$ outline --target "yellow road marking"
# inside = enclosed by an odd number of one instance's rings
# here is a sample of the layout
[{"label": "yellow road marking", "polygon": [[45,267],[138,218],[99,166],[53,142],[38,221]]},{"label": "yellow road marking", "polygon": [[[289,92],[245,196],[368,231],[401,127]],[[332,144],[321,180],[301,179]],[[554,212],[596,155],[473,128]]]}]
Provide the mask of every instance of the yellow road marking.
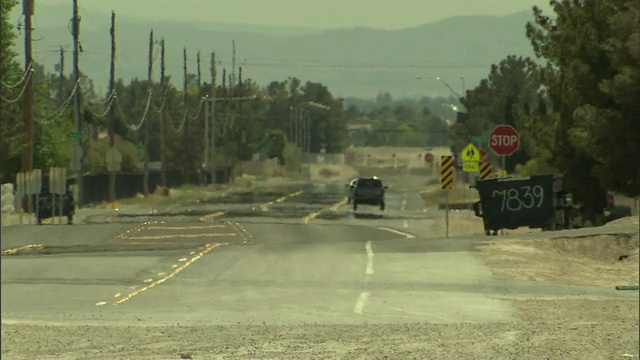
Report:
[{"label": "yellow road marking", "polygon": [[319,214],[320,216],[320,212],[316,212],[309,214],[302,219],[302,222],[306,224],[310,221],[317,217]]},{"label": "yellow road marking", "polygon": [[210,214],[206,215],[199,218],[199,221],[204,222],[210,221],[218,217],[222,216],[226,214],[226,211],[220,211]]},{"label": "yellow road marking", "polygon": [[179,238],[195,238],[210,237],[231,236],[235,236],[235,233],[210,233],[206,234],[180,234],[168,235],[146,236],[137,236],[129,237],[126,239],[135,240],[151,240],[156,239]]},{"label": "yellow road marking", "polygon": [[263,211],[268,211],[269,206],[274,204],[274,202],[277,203],[281,203],[285,201],[289,198],[297,196],[303,193],[303,191],[302,190],[297,192],[286,195],[275,200],[260,205],[260,209]]},{"label": "yellow road marking", "polygon": [[160,272],[156,275],[161,276],[163,276],[167,273],[163,272]]},{"label": "yellow road marking", "polygon": [[153,279],[146,279],[144,280],[143,281],[143,282],[148,283],[149,283],[153,282]]},{"label": "yellow road marking", "polygon": [[157,226],[147,227],[143,229],[145,230],[192,230],[201,229],[220,228],[224,228],[227,226],[225,225],[209,225],[205,226],[189,226],[183,227],[161,226]]},{"label": "yellow road marking", "polygon": [[175,268],[179,267],[178,266],[177,264],[174,264],[170,267]]},{"label": "yellow road marking", "polygon": [[95,303],[96,306],[102,306],[107,304],[107,302],[102,301],[100,302]]},{"label": "yellow road marking", "polygon": [[187,261],[187,258],[181,258],[177,261],[182,262]]},{"label": "yellow road marking", "polygon": [[181,266],[177,268],[168,275],[160,279],[153,282],[148,285],[137,290],[116,301],[111,305],[118,305],[123,303],[138,295],[143,292],[160,284],[168,280],[176,275],[185,269],[196,261],[204,255],[219,246],[228,245],[228,243],[217,243],[215,244],[208,244],[203,251],[199,253],[187,262]]},{"label": "yellow road marking", "polygon": [[119,293],[117,293],[113,296],[116,298],[121,296],[123,294]]},{"label": "yellow road marking", "polygon": [[41,249],[45,248],[43,244],[29,244],[31,245],[26,245],[24,246],[6,249],[1,252],[2,255],[14,255],[21,251],[31,249]]},{"label": "yellow road marking", "polygon": [[[309,214],[302,218],[302,222],[306,224],[317,217],[317,216],[321,214],[321,212],[314,212]],[[339,202],[332,205],[329,209],[330,210],[334,212],[337,212],[340,206],[344,205],[347,201],[346,197],[339,201]]]},{"label": "yellow road marking", "polygon": [[341,206],[347,203],[347,199],[345,196],[341,201],[337,203],[332,205],[329,209],[334,212],[337,212]]},{"label": "yellow road marking", "polygon": [[273,202],[268,202],[260,205],[260,209],[263,211],[268,211],[268,206],[273,204]]}]

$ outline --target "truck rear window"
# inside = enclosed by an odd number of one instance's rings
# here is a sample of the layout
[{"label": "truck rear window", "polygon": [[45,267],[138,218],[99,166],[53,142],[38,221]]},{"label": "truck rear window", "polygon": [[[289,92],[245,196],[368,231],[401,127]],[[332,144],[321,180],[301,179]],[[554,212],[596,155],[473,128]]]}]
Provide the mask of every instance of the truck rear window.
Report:
[{"label": "truck rear window", "polygon": [[381,180],[377,179],[359,179],[358,182],[358,187],[369,188],[382,188],[383,186]]}]

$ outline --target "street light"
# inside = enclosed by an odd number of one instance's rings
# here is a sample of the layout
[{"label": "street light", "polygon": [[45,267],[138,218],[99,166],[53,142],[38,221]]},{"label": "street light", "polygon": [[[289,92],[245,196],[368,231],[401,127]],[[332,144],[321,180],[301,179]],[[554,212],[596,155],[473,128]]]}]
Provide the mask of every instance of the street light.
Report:
[{"label": "street light", "polygon": [[[455,95],[460,99],[463,97],[458,93],[445,81],[439,77],[436,77],[435,79],[441,82]],[[464,80],[463,81],[463,89],[464,87]],[[465,79],[462,77],[461,77],[461,79]]]},{"label": "street light", "polygon": [[[458,98],[458,101],[464,97],[459,94],[445,81],[439,77],[430,77],[426,79],[436,80],[443,83],[450,91],[452,93]],[[453,104],[442,104],[446,108],[452,110],[457,113],[467,113],[467,111],[463,104],[461,104],[461,108]],[[466,91],[466,86],[465,79],[462,75],[460,78],[462,81],[462,85],[463,95]],[[421,80],[424,78],[418,75],[416,78],[417,80]]]}]

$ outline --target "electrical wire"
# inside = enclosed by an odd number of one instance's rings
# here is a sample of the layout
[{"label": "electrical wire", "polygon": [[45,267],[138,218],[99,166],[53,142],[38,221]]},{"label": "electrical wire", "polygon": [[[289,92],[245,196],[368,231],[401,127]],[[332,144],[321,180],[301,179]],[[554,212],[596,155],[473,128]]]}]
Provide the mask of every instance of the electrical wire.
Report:
[{"label": "electrical wire", "polygon": [[47,125],[52,123],[64,112],[71,102],[71,101],[78,90],[80,86],[80,83],[81,79],[78,79],[75,84],[70,95],[68,97],[59,108],[55,111],[54,111],[52,116],[51,116],[46,120],[35,120],[38,122],[43,125]]},{"label": "electrical wire", "polygon": [[140,129],[144,123],[147,117],[149,111],[151,107],[152,93],[151,89],[149,89],[145,109],[139,124],[135,126],[128,121],[126,119],[120,105],[119,97],[117,97],[117,93],[115,96],[116,102],[116,107],[125,126],[131,130],[136,131]]},{"label": "electrical wire", "polygon": [[115,96],[113,96],[110,101],[105,111],[100,115],[95,114],[91,109],[88,109],[89,112],[95,117],[100,120],[104,119],[111,109],[113,104],[115,101]]},{"label": "electrical wire", "polygon": [[162,102],[160,106],[161,107],[156,107],[155,104],[153,105],[154,109],[154,112],[158,113],[158,114],[162,112],[164,110],[166,98],[163,97]]},{"label": "electrical wire", "polygon": [[1,83],[8,88],[15,88],[21,85],[27,78],[29,74],[33,73],[33,71],[32,66],[33,62],[30,62],[21,79],[13,85],[10,85],[3,81]]},{"label": "electrical wire", "polygon": [[181,124],[176,128],[174,125],[175,120],[171,114],[170,112],[167,112],[168,117],[169,116],[172,129],[174,131],[178,133],[181,132],[185,125],[188,118],[188,107],[186,107],[184,112],[182,116]]},{"label": "electrical wire", "polygon": [[106,99],[99,102],[99,103],[104,104],[108,102],[115,96],[116,92],[115,87]]},{"label": "electrical wire", "polygon": [[29,79],[33,76],[31,71],[29,73],[26,80],[24,85],[19,94],[15,99],[11,100],[8,99],[1,95],[0,94],[0,99],[8,103],[15,103],[21,99],[25,92],[29,83]]},{"label": "electrical wire", "polygon": [[191,120],[195,120],[198,119],[202,109],[203,108],[204,100],[201,99],[199,103],[198,109],[197,110],[195,114],[191,118]]}]

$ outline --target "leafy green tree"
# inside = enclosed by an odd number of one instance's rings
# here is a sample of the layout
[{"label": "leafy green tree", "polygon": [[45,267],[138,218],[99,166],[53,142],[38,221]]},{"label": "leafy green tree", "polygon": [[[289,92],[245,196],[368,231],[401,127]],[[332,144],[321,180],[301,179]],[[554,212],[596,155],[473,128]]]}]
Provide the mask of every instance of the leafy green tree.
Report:
[{"label": "leafy green tree", "polygon": [[633,0],[573,1],[554,1],[552,3],[556,16],[553,20],[538,8],[534,8],[534,22],[527,25],[527,34],[537,55],[547,61],[542,74],[542,82],[546,89],[550,105],[546,113],[535,114],[527,119],[528,126],[539,130],[530,134],[540,146],[536,155],[551,167],[565,172],[567,185],[595,210],[601,205],[600,197],[606,187],[635,197],[640,194],[640,163],[634,157],[640,150],[640,129],[638,92],[640,88],[638,2]]},{"label": "leafy green tree", "polygon": [[5,101],[17,99],[24,85],[20,81],[24,72],[15,60],[17,55],[13,48],[16,37],[15,28],[10,18],[11,11],[18,2],[14,0],[0,0],[0,79],[2,83],[0,93],[2,97],[0,107],[0,177],[3,182],[10,181],[14,174],[20,171],[20,159],[24,144],[22,118],[21,101]]},{"label": "leafy green tree", "polygon": [[[540,84],[539,75],[536,64],[529,58],[509,56],[496,64],[492,64],[488,78],[482,80],[479,86],[467,92],[465,97],[460,100],[467,111],[467,116],[459,117],[461,121],[457,121],[450,129],[450,134],[453,144],[453,150],[458,152],[468,145],[472,136],[488,136],[495,126],[504,124],[513,126],[521,135],[522,141],[526,144],[529,134],[526,130],[522,115],[532,113],[540,107],[540,98],[538,91]],[[506,169],[513,172],[517,164],[524,164],[530,157],[527,147],[506,158]]]}]

